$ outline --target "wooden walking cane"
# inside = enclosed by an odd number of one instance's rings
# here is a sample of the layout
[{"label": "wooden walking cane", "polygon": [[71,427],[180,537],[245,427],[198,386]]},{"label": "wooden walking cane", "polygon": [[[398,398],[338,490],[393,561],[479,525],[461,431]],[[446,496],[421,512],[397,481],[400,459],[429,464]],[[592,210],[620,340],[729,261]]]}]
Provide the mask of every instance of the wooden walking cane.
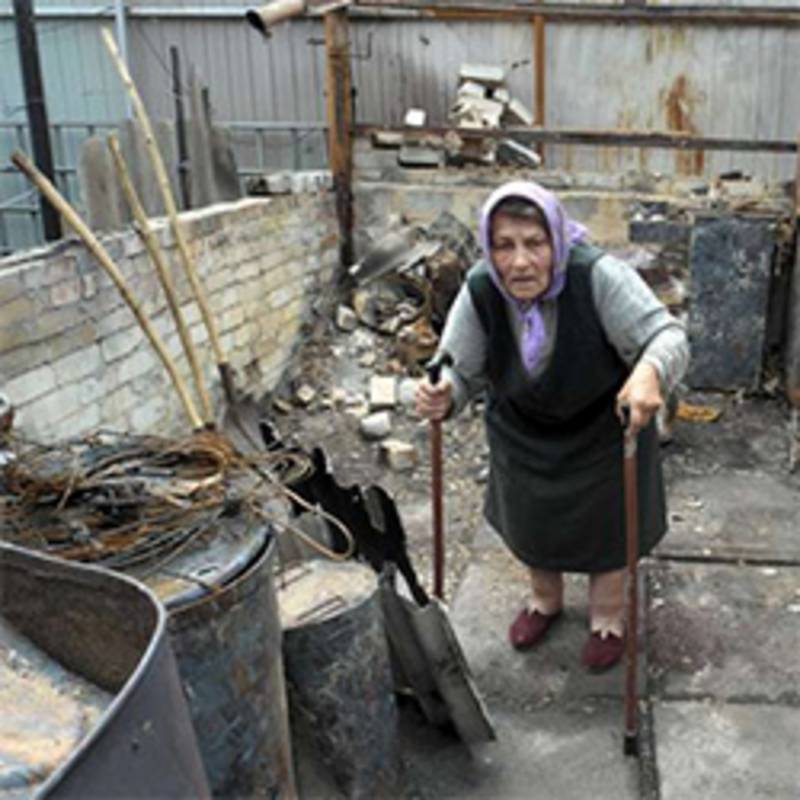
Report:
[{"label": "wooden walking cane", "polygon": [[[445,559],[443,513],[443,488],[442,435],[441,420],[430,420],[432,507],[434,543],[434,558],[433,593],[436,598],[443,600],[444,592],[444,563]],[[452,358],[447,352],[442,352],[425,367],[431,385],[435,386],[439,381],[442,367],[452,365]]]},{"label": "wooden walking cane", "polygon": [[630,431],[630,408],[623,408],[624,436],[624,487],[626,530],[626,561],[627,565],[626,596],[626,660],[624,710],[624,743],[623,750],[625,755],[638,756],[638,704],[637,683],[638,661],[638,562],[639,555],[637,464],[637,435]]}]

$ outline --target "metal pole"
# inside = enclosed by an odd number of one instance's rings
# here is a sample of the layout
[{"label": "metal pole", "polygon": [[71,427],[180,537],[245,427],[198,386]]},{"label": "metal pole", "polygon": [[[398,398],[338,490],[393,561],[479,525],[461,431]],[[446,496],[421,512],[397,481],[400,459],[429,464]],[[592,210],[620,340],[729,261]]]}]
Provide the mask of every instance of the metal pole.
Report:
[{"label": "metal pole", "polygon": [[[46,105],[42,80],[34,18],[32,0],[13,0],[16,33],[25,97],[26,108],[34,160],[37,167],[51,182],[55,183],[55,174],[50,140]],[[61,238],[61,223],[57,210],[42,196],[40,203],[45,239],[49,241]]]},{"label": "metal pole", "polygon": [[[115,35],[122,60],[129,69],[127,39],[127,11],[125,0],[114,0],[114,15]],[[132,118],[132,105],[130,100],[126,95],[125,104],[125,114],[127,119]]]},{"label": "metal pole", "polygon": [[179,52],[177,46],[170,46],[170,53],[173,83],[173,93],[175,108],[178,167],[179,182],[181,193],[182,206],[185,210],[191,208],[190,182],[188,168],[188,150],[183,102]]}]

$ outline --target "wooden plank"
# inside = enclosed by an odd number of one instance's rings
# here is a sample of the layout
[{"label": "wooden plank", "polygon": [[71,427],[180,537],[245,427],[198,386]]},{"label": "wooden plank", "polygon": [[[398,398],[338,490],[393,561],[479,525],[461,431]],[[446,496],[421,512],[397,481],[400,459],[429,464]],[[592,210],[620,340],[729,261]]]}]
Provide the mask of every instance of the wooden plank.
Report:
[{"label": "wooden plank", "polygon": [[[537,14],[533,19],[534,57],[534,73],[535,77],[534,88],[534,120],[537,127],[544,128],[546,121],[546,96],[545,92],[546,72],[546,44],[545,19],[541,14]],[[539,142],[536,149],[544,164],[544,144]]]},{"label": "wooden plank", "polygon": [[[794,6],[767,7],[759,6],[730,6],[724,7],[703,5],[647,6],[621,6],[617,4],[589,5],[574,3],[546,3],[539,12],[549,21],[564,22],[612,23],[669,24],[734,25],[754,26],[758,25],[793,26],[800,25],[800,9]],[[360,12],[367,10],[399,12],[406,10],[418,16],[446,19],[476,20],[485,19],[518,19],[531,17],[531,6],[511,2],[491,3],[481,0],[438,3],[434,6],[431,0],[358,0],[356,7]]]},{"label": "wooden plank", "polygon": [[348,267],[354,262],[353,237],[352,165],[352,130],[353,126],[349,26],[346,9],[338,9],[325,14],[324,21],[326,52],[326,75],[329,166],[333,176],[340,241],[340,262],[343,267]]}]

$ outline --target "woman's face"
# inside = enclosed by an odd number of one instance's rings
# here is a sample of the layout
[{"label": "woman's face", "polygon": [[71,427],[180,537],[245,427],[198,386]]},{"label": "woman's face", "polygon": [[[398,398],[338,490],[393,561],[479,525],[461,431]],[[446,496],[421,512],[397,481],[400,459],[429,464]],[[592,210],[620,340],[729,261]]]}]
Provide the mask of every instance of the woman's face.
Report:
[{"label": "woman's face", "polygon": [[492,261],[506,290],[516,299],[524,301],[533,301],[548,289],[552,276],[553,252],[548,232],[536,222],[515,217],[500,212],[492,216],[491,227],[491,253]]}]

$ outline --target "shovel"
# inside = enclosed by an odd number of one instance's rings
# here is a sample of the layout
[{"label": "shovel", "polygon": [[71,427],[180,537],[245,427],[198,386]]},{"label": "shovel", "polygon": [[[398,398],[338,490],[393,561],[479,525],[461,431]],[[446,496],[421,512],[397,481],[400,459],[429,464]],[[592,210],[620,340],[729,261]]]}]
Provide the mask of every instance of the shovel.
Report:
[{"label": "shovel", "polygon": [[630,431],[630,414],[628,408],[623,408],[624,440],[624,487],[626,530],[626,659],[624,705],[624,743],[623,750],[625,755],[638,756],[639,752],[638,735],[638,704],[637,683],[638,661],[638,562],[639,555],[638,514],[637,461],[637,435]]},{"label": "shovel", "polygon": [[[442,450],[441,421],[431,421],[432,494],[434,538],[434,597],[426,597],[420,605],[397,594],[392,573],[381,575],[382,602],[387,623],[387,634],[398,670],[413,690],[427,719],[435,726],[450,721],[461,739],[469,745],[496,739],[494,730],[442,601],[444,590],[444,550],[442,488]],[[442,367],[453,363],[449,354],[443,353],[426,367],[431,385],[438,384]]]},{"label": "shovel", "polygon": [[[258,424],[261,413],[255,401],[249,397],[237,397],[230,365],[224,355],[217,327],[209,308],[204,289],[199,279],[183,228],[178,217],[178,211],[168,176],[149,117],[127,67],[121,57],[111,32],[104,28],[102,32],[104,43],[130,97],[134,111],[144,132],[145,142],[174,236],[182,265],[201,313],[202,319],[207,331],[222,385],[226,406],[221,416],[223,430],[238,448],[251,452],[260,450],[260,432]],[[206,424],[213,424],[213,420],[207,417]]]}]

